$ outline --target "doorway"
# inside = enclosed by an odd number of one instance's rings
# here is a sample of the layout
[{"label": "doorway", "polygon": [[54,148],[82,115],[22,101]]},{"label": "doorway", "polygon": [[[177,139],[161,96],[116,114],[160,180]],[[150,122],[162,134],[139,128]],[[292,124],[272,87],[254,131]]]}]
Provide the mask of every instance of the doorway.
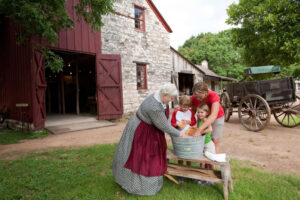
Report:
[{"label": "doorway", "polygon": [[96,115],[97,113],[96,92],[96,88],[95,55],[83,54],[70,52],[58,51],[54,51],[57,55],[61,56],[64,62],[64,66],[62,71],[58,73],[54,73],[47,67],[45,74],[47,83],[46,98],[46,108],[47,114],[77,114],[77,115],[86,113]]},{"label": "doorway", "polygon": [[179,91],[180,95],[192,95],[192,88],[194,83],[193,78],[193,74],[182,73],[178,73],[179,87]]}]

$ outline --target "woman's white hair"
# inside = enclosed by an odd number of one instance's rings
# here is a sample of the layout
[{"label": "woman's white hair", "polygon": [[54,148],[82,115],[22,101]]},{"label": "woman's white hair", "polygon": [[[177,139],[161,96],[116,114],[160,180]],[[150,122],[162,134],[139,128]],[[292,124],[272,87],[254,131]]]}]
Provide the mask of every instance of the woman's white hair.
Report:
[{"label": "woman's white hair", "polygon": [[178,93],[177,89],[175,85],[171,83],[167,83],[163,85],[162,85],[159,90],[159,94],[161,95],[165,95],[174,96],[178,95]]}]

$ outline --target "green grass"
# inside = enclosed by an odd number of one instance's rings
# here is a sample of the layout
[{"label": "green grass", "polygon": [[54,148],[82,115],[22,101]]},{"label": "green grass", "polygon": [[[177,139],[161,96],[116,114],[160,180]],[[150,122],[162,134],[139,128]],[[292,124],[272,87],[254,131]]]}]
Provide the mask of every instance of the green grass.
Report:
[{"label": "green grass", "polygon": [[[147,197],[129,194],[122,189],[114,181],[111,171],[111,165],[116,145],[99,145],[93,147],[70,150],[58,149],[51,152],[37,153],[33,153],[23,158],[10,161],[4,160],[0,161],[0,200],[7,200],[19,199],[28,200],[78,200],[121,199],[148,199],[169,200],[173,199],[186,200],[190,199],[197,200],[214,200],[223,199],[221,183],[210,186],[198,185],[190,181],[185,181],[182,185],[177,185],[165,178],[162,190],[154,196]],[[287,200],[300,199],[300,178],[297,176],[273,174],[264,172],[250,167],[247,163],[243,163],[239,161],[233,160],[231,164],[234,187],[234,192],[229,194],[229,200],[245,199],[262,200],[266,199],[273,200]]]},{"label": "green grass", "polygon": [[[36,132],[24,132],[16,130],[6,129],[4,129],[0,128],[0,144],[8,144],[17,143],[21,140],[26,139],[31,139],[42,138],[47,136],[51,133],[49,131],[45,130],[40,131]],[[1,134],[4,133],[6,134]]]}]

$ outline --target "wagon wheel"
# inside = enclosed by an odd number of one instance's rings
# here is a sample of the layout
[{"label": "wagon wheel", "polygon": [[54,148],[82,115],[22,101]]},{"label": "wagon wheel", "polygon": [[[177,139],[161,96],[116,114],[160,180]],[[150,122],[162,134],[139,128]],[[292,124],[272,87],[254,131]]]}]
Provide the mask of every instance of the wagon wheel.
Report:
[{"label": "wagon wheel", "polygon": [[300,125],[300,97],[297,97],[295,102],[289,103],[284,104],[281,109],[276,112],[273,113],[276,120],[281,126],[292,128]]},{"label": "wagon wheel", "polygon": [[230,118],[231,114],[231,104],[229,96],[227,92],[223,92],[221,96],[221,104],[224,110],[225,118],[225,122],[228,122]]},{"label": "wagon wheel", "polygon": [[261,97],[261,96],[253,94],[250,94],[243,98],[240,103],[238,111],[240,121],[245,128],[251,131],[259,131],[265,128],[268,123],[269,123],[271,115],[271,111],[269,106],[266,100]]}]

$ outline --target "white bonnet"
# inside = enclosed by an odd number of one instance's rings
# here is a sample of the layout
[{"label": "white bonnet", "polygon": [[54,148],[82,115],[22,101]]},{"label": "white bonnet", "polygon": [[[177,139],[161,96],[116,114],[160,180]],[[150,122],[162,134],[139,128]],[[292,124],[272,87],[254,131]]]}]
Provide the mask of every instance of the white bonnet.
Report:
[{"label": "white bonnet", "polygon": [[178,95],[178,93],[177,89],[175,85],[171,83],[167,83],[163,85],[162,85],[159,90],[159,94],[161,95],[165,95],[174,96]]}]

